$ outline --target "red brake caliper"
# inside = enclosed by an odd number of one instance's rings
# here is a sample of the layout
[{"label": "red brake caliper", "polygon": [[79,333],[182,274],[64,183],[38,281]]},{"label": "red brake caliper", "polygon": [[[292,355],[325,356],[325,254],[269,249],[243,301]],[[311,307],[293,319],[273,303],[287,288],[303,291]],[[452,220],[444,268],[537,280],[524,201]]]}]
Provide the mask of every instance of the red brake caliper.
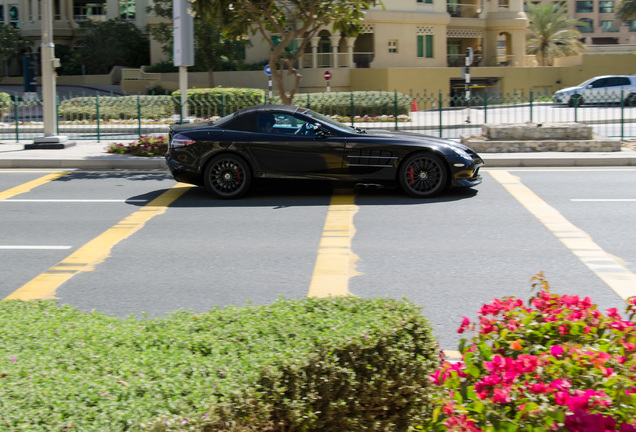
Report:
[{"label": "red brake caliper", "polygon": [[415,183],[415,171],[412,166],[410,166],[407,171],[408,171],[408,181],[411,186],[413,186]]}]

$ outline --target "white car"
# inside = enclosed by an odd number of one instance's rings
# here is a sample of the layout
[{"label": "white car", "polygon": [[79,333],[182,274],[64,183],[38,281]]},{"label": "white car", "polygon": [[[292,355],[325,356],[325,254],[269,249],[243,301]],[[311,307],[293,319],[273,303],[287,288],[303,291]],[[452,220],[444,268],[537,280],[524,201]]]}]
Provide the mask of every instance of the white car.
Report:
[{"label": "white car", "polygon": [[553,102],[559,104],[564,103],[570,106],[580,106],[586,103],[617,103],[623,101],[626,106],[636,106],[636,75],[609,75],[591,78],[576,86],[562,89],[554,93],[552,98]]}]

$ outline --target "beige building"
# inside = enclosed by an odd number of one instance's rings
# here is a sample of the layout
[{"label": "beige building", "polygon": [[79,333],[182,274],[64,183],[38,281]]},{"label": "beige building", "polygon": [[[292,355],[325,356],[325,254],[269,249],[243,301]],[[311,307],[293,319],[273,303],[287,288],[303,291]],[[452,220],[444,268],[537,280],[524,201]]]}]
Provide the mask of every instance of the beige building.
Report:
[{"label": "beige building", "polygon": [[[571,0],[561,2],[567,5],[567,10],[570,17],[581,21],[581,25],[577,28],[582,34],[584,43],[589,46],[598,45],[613,45],[636,44],[636,21],[631,21],[624,23],[615,17],[614,12],[614,8],[621,0]],[[554,0],[542,0],[541,3],[548,3]]]},{"label": "beige building", "polygon": [[[475,54],[475,65],[484,66],[510,65],[525,66],[525,31],[528,23],[522,0],[384,0],[384,7],[372,6],[365,16],[363,33],[355,38],[344,38],[326,28],[310,41],[300,68],[375,68],[398,67],[443,67],[464,66],[466,49],[470,47]],[[269,48],[258,36],[252,39],[253,45],[246,54],[247,62],[266,61]]]},{"label": "beige building", "polygon": [[[372,6],[365,16],[363,33],[354,38],[345,38],[328,27],[321,30],[309,43],[299,65],[303,77],[300,92],[327,90],[323,74],[328,69],[331,73],[330,87],[332,91],[365,90],[380,90],[436,94],[461,93],[465,86],[464,68],[467,49],[471,48],[474,56],[471,72],[472,94],[488,91],[490,95],[543,90],[550,92],[596,75],[618,73],[634,73],[636,69],[636,56],[622,55],[606,46],[600,51],[591,49],[587,54],[597,53],[603,57],[588,55],[558,60],[554,68],[536,68],[534,58],[525,55],[525,38],[528,21],[522,0],[384,0],[384,7]],[[159,21],[144,11],[149,0],[51,0],[53,7],[54,43],[72,43],[74,32],[83,21],[117,18],[133,21],[141,28]],[[594,14],[592,27],[596,33],[584,33],[587,42],[592,44],[611,43],[606,37],[617,37],[615,45],[631,43],[633,26],[620,25],[609,12],[612,0],[568,1],[573,16],[579,18]],[[3,22],[19,27],[24,35],[34,39],[34,50],[39,46],[41,27],[40,0],[0,0]],[[178,74],[148,74],[138,71],[120,82],[122,90],[137,93],[158,86],[171,90],[178,88]],[[215,72],[216,85],[268,88],[268,80],[262,71],[247,72]],[[245,54],[246,63],[267,61],[269,46],[256,35]],[[59,77],[58,83],[88,83],[88,78],[100,83],[118,83],[121,74],[113,73],[105,76]],[[205,73],[190,73],[189,83],[198,87],[205,87],[208,81]],[[154,42],[151,46],[152,63],[167,59]],[[588,12],[590,2],[593,12]]]}]

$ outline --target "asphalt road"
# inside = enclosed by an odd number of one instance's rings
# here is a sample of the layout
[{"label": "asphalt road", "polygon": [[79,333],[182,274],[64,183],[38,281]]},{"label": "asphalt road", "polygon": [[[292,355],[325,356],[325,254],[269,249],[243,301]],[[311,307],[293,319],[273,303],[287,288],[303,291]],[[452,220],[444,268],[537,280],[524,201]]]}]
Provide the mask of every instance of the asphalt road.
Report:
[{"label": "asphalt road", "polygon": [[442,349],[457,349],[457,329],[463,315],[475,319],[477,310],[492,298],[513,295],[526,300],[531,293],[529,279],[542,270],[556,292],[589,296],[602,308],[623,308],[623,298],[636,293],[636,229],[633,219],[636,208],[636,168],[484,169],[484,183],[473,190],[450,191],[433,200],[413,200],[397,190],[333,189],[324,186],[261,188],[239,201],[215,201],[204,189],[176,184],[165,171],[110,171],[0,170],[0,298],[55,298],[88,311],[93,309],[123,317],[130,314],[160,316],[176,309],[206,310],[230,305],[263,304],[284,298],[350,293],[363,297],[388,296],[413,300],[433,323]]}]

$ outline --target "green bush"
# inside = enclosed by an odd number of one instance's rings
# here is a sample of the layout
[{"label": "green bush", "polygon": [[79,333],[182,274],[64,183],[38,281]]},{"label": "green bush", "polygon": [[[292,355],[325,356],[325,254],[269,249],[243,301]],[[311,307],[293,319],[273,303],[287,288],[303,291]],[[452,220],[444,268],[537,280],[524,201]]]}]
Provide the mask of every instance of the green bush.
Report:
[{"label": "green bush", "polygon": [[351,116],[352,106],[352,100],[354,109],[353,116],[360,116],[401,115],[409,113],[412,100],[409,96],[401,93],[373,91],[371,92],[359,92],[327,93],[316,93],[298,94],[294,97],[293,104],[297,106],[308,107],[317,112],[328,115]]},{"label": "green bush", "polygon": [[387,299],[362,299],[354,297],[336,297],[323,299],[283,300],[267,306],[222,309],[203,313],[176,312],[163,319],[120,319],[95,312],[87,313],[49,301],[0,301],[0,431],[69,430],[114,431],[133,430],[158,431],[311,431],[330,432],[353,431],[404,431],[427,411],[430,381],[426,378],[440,364],[431,326],[412,303]]},{"label": "green bush", "polygon": [[[208,118],[230,114],[242,108],[254,105],[262,105],[265,101],[265,91],[261,89],[239,88],[218,88],[196,88],[188,89],[188,97],[189,111],[191,115],[200,118]],[[175,101],[180,101],[181,93],[177,90],[171,94]],[[176,109],[179,109],[177,104]]]},{"label": "green bush", "polygon": [[11,107],[11,97],[8,93],[0,92],[0,122],[7,115]]},{"label": "green bush", "polygon": [[145,119],[161,119],[170,118],[174,112],[174,102],[172,97],[168,95],[152,95],[144,96],[133,95],[129,96],[77,97],[63,100],[58,106],[58,115],[65,121],[82,120],[94,121],[98,118],[97,112],[99,108],[99,120],[108,120]]}]

